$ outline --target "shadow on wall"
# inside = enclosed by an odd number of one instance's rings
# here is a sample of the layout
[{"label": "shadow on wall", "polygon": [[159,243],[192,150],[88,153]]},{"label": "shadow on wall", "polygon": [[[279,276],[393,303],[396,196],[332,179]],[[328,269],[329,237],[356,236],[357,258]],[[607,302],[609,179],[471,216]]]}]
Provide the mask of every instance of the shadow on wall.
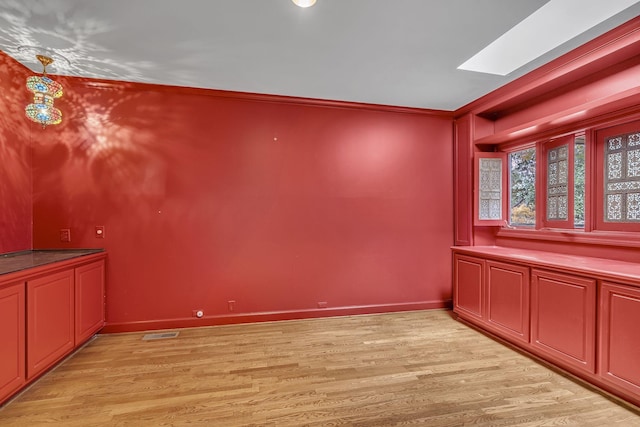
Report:
[{"label": "shadow on wall", "polygon": [[24,108],[32,99],[25,86],[27,74],[24,68],[8,57],[4,53],[0,52],[0,118],[0,157],[2,164],[0,171],[0,253],[31,249],[32,224],[31,173],[31,156],[29,140],[30,128],[28,119],[25,117]]},{"label": "shadow on wall", "polygon": [[57,204],[62,203],[64,210],[57,212],[66,227],[79,228],[89,220],[98,218],[104,221],[115,212],[125,210],[133,216],[138,208],[146,209],[148,204],[154,204],[156,198],[164,196],[164,178],[166,159],[160,159],[156,136],[150,130],[161,113],[162,106],[153,104],[140,106],[139,101],[141,94],[127,90],[127,85],[94,87],[90,84],[79,83],[67,78],[57,78],[66,90],[58,105],[63,112],[63,123],[54,127],[33,130],[35,175],[37,179],[34,195],[35,203],[45,202],[53,191],[58,199]]},{"label": "shadow on wall", "polygon": [[[304,102],[266,101],[222,93],[126,83],[105,83],[69,78],[58,78],[68,91],[57,104],[66,116],[61,126],[34,130],[34,246],[38,248],[58,247],[105,247],[108,251],[108,319],[110,323],[189,318],[193,309],[203,309],[206,316],[229,314],[232,300],[234,313],[248,313],[316,309],[321,301],[332,307],[438,302],[450,299],[450,246],[452,242],[452,177],[451,118],[431,115],[329,107]],[[72,242],[59,242],[59,228],[71,228]],[[96,239],[93,232],[96,225],[106,226],[105,239]]]}]

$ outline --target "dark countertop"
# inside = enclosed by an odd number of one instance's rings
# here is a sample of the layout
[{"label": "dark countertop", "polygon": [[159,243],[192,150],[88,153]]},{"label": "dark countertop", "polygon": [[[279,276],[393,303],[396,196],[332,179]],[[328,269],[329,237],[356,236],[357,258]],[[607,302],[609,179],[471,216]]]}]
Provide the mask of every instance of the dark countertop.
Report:
[{"label": "dark countertop", "polygon": [[96,253],[104,252],[104,249],[76,249],[68,250],[64,249],[58,250],[53,249],[51,250],[35,250],[16,252],[4,254],[0,254],[0,275],[11,273],[48,264],[67,260]]}]

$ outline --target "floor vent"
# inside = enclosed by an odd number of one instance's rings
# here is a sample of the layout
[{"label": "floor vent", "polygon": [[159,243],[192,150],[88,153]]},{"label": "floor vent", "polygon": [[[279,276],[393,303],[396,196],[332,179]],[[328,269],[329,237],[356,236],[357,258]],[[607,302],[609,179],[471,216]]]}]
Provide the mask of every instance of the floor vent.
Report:
[{"label": "floor vent", "polygon": [[176,338],[179,334],[179,332],[175,331],[176,332],[171,332],[155,333],[145,334],[142,339],[146,341],[151,340],[156,340],[165,339]]}]

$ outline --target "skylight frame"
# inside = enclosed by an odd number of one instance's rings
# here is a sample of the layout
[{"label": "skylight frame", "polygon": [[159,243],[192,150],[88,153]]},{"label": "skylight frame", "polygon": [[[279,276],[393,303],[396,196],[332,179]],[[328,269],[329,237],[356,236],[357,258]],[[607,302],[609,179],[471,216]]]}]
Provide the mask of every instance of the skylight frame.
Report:
[{"label": "skylight frame", "polygon": [[461,70],[505,76],[594,27],[639,2],[640,0],[551,0],[458,67]]}]

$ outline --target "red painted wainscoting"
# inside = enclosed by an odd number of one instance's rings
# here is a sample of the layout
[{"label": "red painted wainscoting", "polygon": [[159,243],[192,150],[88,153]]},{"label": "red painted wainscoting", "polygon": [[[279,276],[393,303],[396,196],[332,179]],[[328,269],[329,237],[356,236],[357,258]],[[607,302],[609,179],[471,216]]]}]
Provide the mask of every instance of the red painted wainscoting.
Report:
[{"label": "red painted wainscoting", "polygon": [[[103,247],[110,253],[107,268],[107,331],[132,330],[449,306],[451,298],[451,264],[449,248],[453,240],[453,175],[452,118],[450,114],[167,87],[64,79],[68,91],[59,106],[67,114],[63,125],[35,134],[34,153],[34,247]],[[71,243],[60,243],[59,228],[71,228]],[[105,226],[104,239],[95,238],[95,226]],[[195,319],[194,310],[204,310],[204,319]]]},{"label": "red painted wainscoting", "polygon": [[27,70],[5,54],[0,51],[0,114],[0,157],[2,166],[0,168],[0,253],[11,252],[32,249],[32,199],[30,133],[31,124],[25,116],[24,111],[25,106],[33,100],[26,88],[25,83],[28,76]]}]

